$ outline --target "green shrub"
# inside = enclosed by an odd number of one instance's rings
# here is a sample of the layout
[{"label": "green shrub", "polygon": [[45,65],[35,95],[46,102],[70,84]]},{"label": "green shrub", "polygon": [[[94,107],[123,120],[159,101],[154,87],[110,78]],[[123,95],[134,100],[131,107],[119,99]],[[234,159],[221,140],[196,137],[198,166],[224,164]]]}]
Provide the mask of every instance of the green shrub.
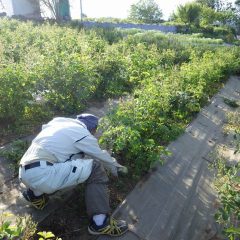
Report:
[{"label": "green shrub", "polygon": [[172,122],[171,119],[167,119],[167,115],[166,111],[168,108],[168,95],[167,91],[159,87],[160,84],[156,86],[155,84],[150,84],[138,91],[135,92],[135,98],[122,103],[119,106],[115,113],[108,116],[102,125],[104,132],[100,142],[105,144],[107,148],[111,148],[116,155],[120,155],[126,161],[125,164],[129,166],[135,174],[139,175],[143,172],[148,170],[156,161],[161,161],[160,154],[168,154],[162,145],[174,139],[182,130],[181,125]]},{"label": "green shrub", "polygon": [[10,166],[17,172],[19,167],[19,163],[22,157],[28,148],[30,144],[29,143],[29,142],[21,140],[14,140],[8,147],[4,147],[6,148],[0,150],[0,156],[4,157],[5,158],[10,161]]},{"label": "green shrub", "polygon": [[[229,74],[238,71],[240,66],[239,59],[239,52],[237,48],[224,48],[211,52],[206,52],[200,57],[193,54],[189,63],[182,64],[178,69],[174,69],[167,74],[163,75],[158,69],[158,64],[152,66],[145,71],[149,74],[142,77],[140,89],[134,91],[133,96],[124,102],[120,102],[118,108],[105,118],[102,125],[104,131],[100,141],[113,151],[117,156],[121,156],[135,173],[138,175],[147,170],[152,166],[154,162],[159,160],[161,154],[165,154],[164,146],[174,139],[183,131],[184,127],[201,108],[214,93],[219,89],[220,85]],[[155,74],[150,74],[152,68],[156,70]],[[142,62],[137,58],[137,63]]]},{"label": "green shrub", "polygon": [[229,27],[214,27],[213,30],[213,36],[215,36],[217,38],[222,38],[224,41],[229,42],[233,42],[235,38],[235,32]]},{"label": "green shrub", "polygon": [[216,221],[224,227],[224,232],[223,230],[224,235],[230,239],[234,240],[240,238],[240,230],[239,226],[240,220],[240,195],[239,191],[240,181],[238,174],[239,174],[240,168],[239,164],[235,165],[229,167],[226,162],[222,159],[215,160],[215,168],[217,168],[217,173],[216,178],[214,184],[218,194],[219,198],[221,204],[216,213],[215,216]]},{"label": "green shrub", "polygon": [[62,238],[55,237],[55,236],[52,232],[48,232],[44,231],[42,232],[40,232],[36,233],[40,236],[39,240],[52,239],[58,240],[62,240]]},{"label": "green shrub", "polygon": [[[16,220],[14,224],[12,218],[14,215],[10,213],[2,213],[0,216],[0,236],[1,240],[16,240],[20,239],[27,240],[33,239],[35,233],[37,229],[37,225],[32,219],[30,216],[26,216],[22,217],[18,216],[15,216]],[[42,232],[37,232],[38,238],[39,240],[50,239],[61,240],[61,238],[55,237],[55,236],[52,232],[48,232],[44,231]]]},{"label": "green shrub", "polygon": [[[217,171],[215,178],[214,185],[218,195],[220,201],[220,205],[215,215],[216,221],[223,226],[224,231],[223,232],[225,236],[229,239],[234,240],[240,238],[240,230],[239,226],[240,220],[240,176],[239,177],[240,169],[240,164],[229,164],[227,159],[223,159],[218,153],[214,162],[211,167],[214,167]],[[236,146],[234,154],[240,153],[240,113],[236,111],[228,114],[227,117],[227,122],[224,126],[224,134],[231,134],[235,137],[233,142]]]},{"label": "green shrub", "polygon": [[[105,131],[101,141],[112,148],[116,155],[124,157],[138,175],[147,170],[158,160],[161,153],[165,154],[165,145],[181,133],[184,127],[216,91],[227,76],[239,72],[240,56],[238,47],[227,48],[221,45],[223,40],[202,38],[201,35],[166,34],[158,31],[146,31],[135,29],[83,29],[46,23],[41,24],[25,23],[14,20],[0,19],[0,77],[1,81],[0,98],[0,122],[6,120],[11,123],[15,123],[18,130],[37,124],[41,121],[47,120],[54,114],[70,114],[83,111],[87,103],[95,97],[99,99],[111,97],[131,95],[127,101],[120,104],[118,109],[104,121],[103,127]],[[41,104],[37,99],[37,95],[42,99]]]},{"label": "green shrub", "polygon": [[11,123],[22,117],[24,113],[25,107],[29,105],[33,98],[31,88],[32,90],[35,82],[30,82],[25,73],[26,69],[22,65],[18,64],[11,64],[7,65],[0,65],[0,79],[1,83],[0,94],[0,121],[7,121]]},{"label": "green shrub", "polygon": [[15,225],[11,220],[12,214],[8,213],[4,213],[0,215],[0,238],[3,240],[25,239],[29,239],[32,237],[36,230],[36,226],[37,224],[32,221],[31,217],[23,217],[17,216]]},{"label": "green shrub", "polygon": [[128,61],[119,48],[119,45],[114,45],[107,48],[104,54],[95,59],[95,70],[99,77],[99,81],[96,89],[96,93],[95,93],[98,98],[101,97],[103,98],[121,96],[125,92],[131,91],[131,87],[129,81]]},{"label": "green shrub", "polygon": [[103,28],[97,27],[93,29],[96,33],[99,36],[103,39],[107,41],[110,45],[111,44],[115,43],[123,39],[123,32],[118,30],[119,29],[113,28]]},{"label": "green shrub", "polygon": [[94,67],[92,60],[87,56],[79,55],[74,53],[72,54],[62,53],[61,56],[57,55],[53,56],[45,61],[39,70],[37,70],[38,76],[36,76],[42,84],[43,90],[41,94],[53,108],[53,109],[63,111],[66,113],[71,113],[83,110],[85,106],[87,100],[92,96],[95,91],[98,80]]}]

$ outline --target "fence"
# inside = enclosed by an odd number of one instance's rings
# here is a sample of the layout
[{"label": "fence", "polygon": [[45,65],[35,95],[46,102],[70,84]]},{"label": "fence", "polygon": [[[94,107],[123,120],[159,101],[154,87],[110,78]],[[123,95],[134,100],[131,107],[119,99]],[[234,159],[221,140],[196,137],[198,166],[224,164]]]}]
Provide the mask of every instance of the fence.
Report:
[{"label": "fence", "polygon": [[169,32],[176,33],[177,31],[177,27],[175,26],[167,26],[152,24],[153,25],[147,24],[141,24],[123,23],[116,23],[102,22],[84,21],[80,23],[85,27],[92,28],[90,27],[94,27],[113,28],[137,28],[147,30],[156,30],[164,32]]}]

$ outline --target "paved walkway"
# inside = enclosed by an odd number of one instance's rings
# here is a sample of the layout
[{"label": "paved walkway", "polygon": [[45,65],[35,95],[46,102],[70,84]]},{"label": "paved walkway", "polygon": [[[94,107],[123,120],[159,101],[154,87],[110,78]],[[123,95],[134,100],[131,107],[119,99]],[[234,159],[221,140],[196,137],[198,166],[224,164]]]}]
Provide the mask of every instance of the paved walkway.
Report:
[{"label": "paved walkway", "polygon": [[[240,79],[232,76],[225,86],[212,100],[210,105],[206,107],[199,113],[197,117],[187,128],[184,134],[175,141],[169,145],[168,149],[172,152],[172,156],[167,159],[165,166],[157,166],[155,170],[139,182],[133,191],[128,195],[124,201],[114,213],[115,217],[127,220],[130,225],[131,229],[128,233],[121,237],[113,239],[130,240],[199,240],[221,239],[220,230],[213,217],[216,209],[216,194],[212,186],[213,178],[213,173],[209,171],[208,166],[211,161],[210,153],[212,153],[218,146],[225,145],[227,149],[225,152],[232,156],[233,160],[240,161],[240,156],[231,154],[234,150],[228,146],[231,140],[222,133],[222,127],[226,120],[226,113],[230,112],[234,110],[223,102],[224,97],[234,100],[240,100]],[[98,240],[106,240],[111,239],[110,237],[99,237]]]}]

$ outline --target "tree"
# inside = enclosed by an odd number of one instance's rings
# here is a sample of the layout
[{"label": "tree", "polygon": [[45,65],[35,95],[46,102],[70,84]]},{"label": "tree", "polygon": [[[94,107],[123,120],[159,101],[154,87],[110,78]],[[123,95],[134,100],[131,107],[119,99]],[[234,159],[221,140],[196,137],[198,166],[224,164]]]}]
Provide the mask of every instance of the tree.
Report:
[{"label": "tree", "polygon": [[199,25],[201,9],[201,5],[197,3],[193,2],[189,2],[191,3],[187,3],[184,5],[180,5],[177,7],[177,11],[173,15],[174,20],[182,22],[188,25],[193,25],[197,26]]},{"label": "tree", "polygon": [[[42,13],[45,14],[45,11],[48,11],[52,17],[58,21],[62,20],[63,19],[63,15],[66,15],[68,18],[69,16],[69,12],[67,13],[65,13],[67,11],[62,7],[65,5],[69,5],[69,4],[68,0],[28,0],[32,2],[40,5]],[[63,13],[64,10],[64,14]]]},{"label": "tree", "polygon": [[197,3],[204,5],[213,9],[215,9],[216,0],[196,0]]},{"label": "tree", "polygon": [[217,12],[212,8],[205,5],[204,4],[201,8],[200,21],[200,26],[203,26],[201,27],[212,25],[215,21],[219,21],[218,20]]},{"label": "tree", "polygon": [[47,7],[48,10],[50,10],[54,18],[57,20],[60,18],[59,13],[59,0],[40,0],[40,4],[45,5],[43,6]]},{"label": "tree", "polygon": [[236,24],[237,34],[240,34],[240,0],[236,0],[235,3],[236,8],[235,9],[236,20]]},{"label": "tree", "polygon": [[229,2],[225,0],[196,0],[196,2],[209,7],[217,11],[221,11],[230,10],[228,9],[232,8],[232,3]]},{"label": "tree", "polygon": [[130,8],[130,13],[129,18],[138,22],[149,23],[158,23],[162,22],[161,17],[162,19],[162,12],[157,3],[153,0],[141,0],[136,3],[137,4],[132,4]]}]

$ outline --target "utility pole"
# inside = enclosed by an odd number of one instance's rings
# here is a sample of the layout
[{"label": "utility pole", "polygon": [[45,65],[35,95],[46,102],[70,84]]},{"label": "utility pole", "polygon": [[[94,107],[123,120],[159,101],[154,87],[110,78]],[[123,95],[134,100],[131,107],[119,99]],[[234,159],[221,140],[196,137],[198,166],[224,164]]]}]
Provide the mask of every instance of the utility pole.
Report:
[{"label": "utility pole", "polygon": [[83,16],[82,11],[82,0],[80,0],[80,20],[82,21]]}]

